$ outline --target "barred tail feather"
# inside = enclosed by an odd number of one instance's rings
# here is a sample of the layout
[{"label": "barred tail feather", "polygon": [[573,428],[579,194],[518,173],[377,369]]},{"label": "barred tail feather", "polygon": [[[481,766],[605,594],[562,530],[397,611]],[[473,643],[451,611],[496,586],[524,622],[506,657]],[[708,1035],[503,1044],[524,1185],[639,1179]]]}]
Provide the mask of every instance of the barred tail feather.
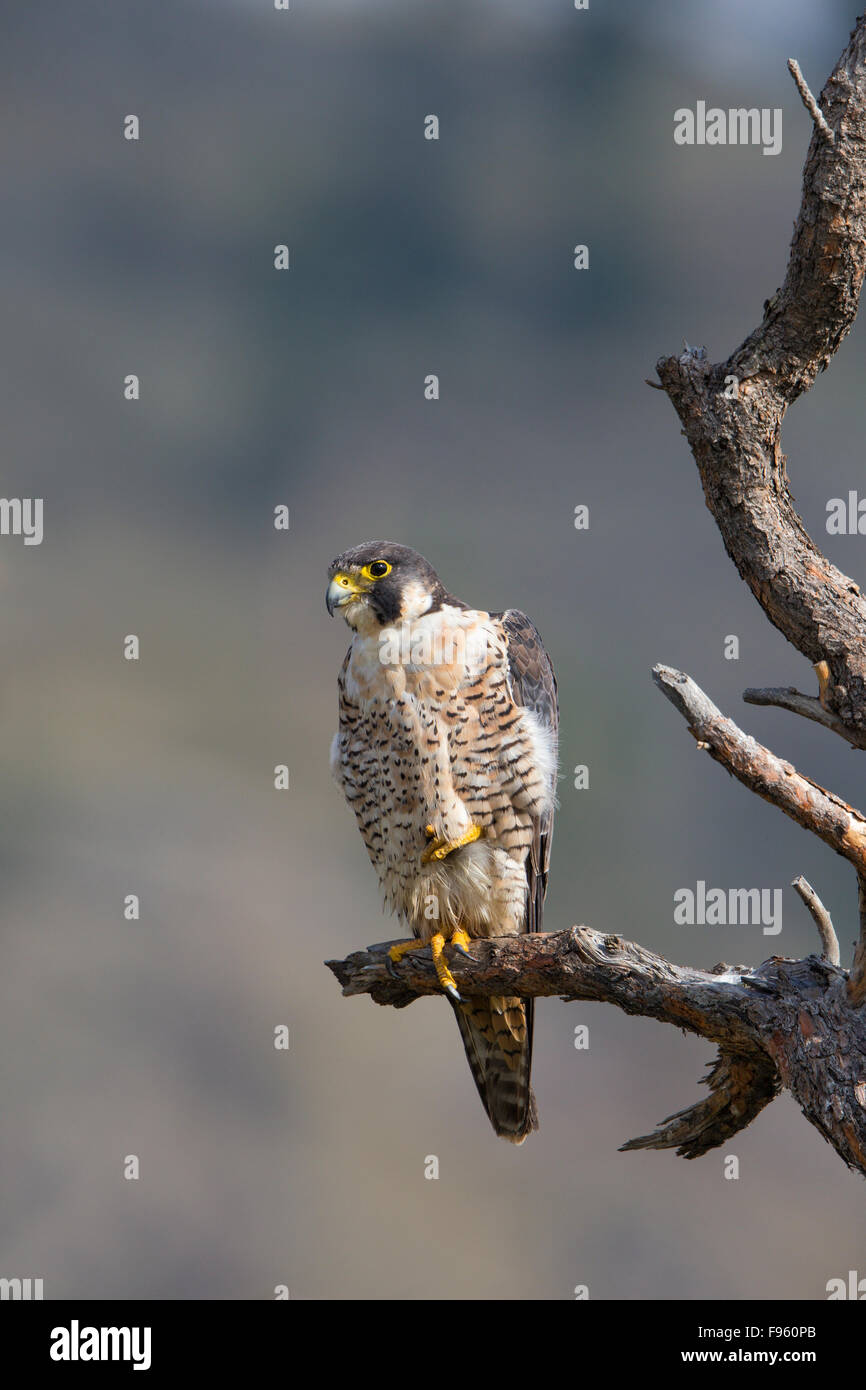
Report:
[{"label": "barred tail feather", "polygon": [[537,1108],[530,1083],[534,1000],[514,997],[476,997],[453,1006],[472,1074],[484,1107],[497,1135],[515,1144],[522,1143],[529,1133],[538,1128]]}]

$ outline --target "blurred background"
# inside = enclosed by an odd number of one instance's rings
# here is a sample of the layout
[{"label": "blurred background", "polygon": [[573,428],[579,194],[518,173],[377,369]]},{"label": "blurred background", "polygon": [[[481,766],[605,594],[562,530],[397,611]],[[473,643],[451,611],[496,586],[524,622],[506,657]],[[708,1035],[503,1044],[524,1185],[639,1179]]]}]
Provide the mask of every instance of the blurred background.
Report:
[{"label": "blurred background", "polygon": [[[171,6],[95,0],[8,7],[2,21],[3,495],[44,498],[44,544],[0,538],[0,909],[0,1276],[44,1278],[46,1297],[269,1299],[285,1283],[293,1298],[568,1299],[584,1283],[593,1298],[824,1298],[827,1279],[864,1269],[862,1187],[784,1095],[732,1144],[695,1162],[616,1148],[699,1097],[709,1044],[601,1005],[539,1003],[534,1076],[543,1128],[518,1150],[496,1139],[482,1111],[447,1006],[427,999],[400,1013],[342,995],[322,960],[395,935],[354,822],[328,775],[345,629],[324,612],[327,563],[351,543],[387,536],[421,549],[454,592],[477,606],[520,606],[536,620],[558,671],[562,709],[560,801],[546,927],[587,923],[699,966],[809,953],[818,939],[789,882],[803,872],[832,909],[846,960],[856,931],[856,888],[849,866],[707,761],[649,677],[658,660],[685,668],[729,715],[808,774],[863,808],[866,762],[818,726],[740,702],[748,684],[816,685],[808,665],[767,622],[725,555],[671,404],[643,382],[684,337],[723,359],[752,328],[783,276],[811,126],[784,65],[795,55],[817,94],[847,40],[857,7],[831,0],[592,4],[295,0],[286,14],[264,0],[176,0]],[[861,322],[784,428],[792,484],[807,528],[849,576],[866,581],[863,538],[825,535],[826,500],[863,486],[862,405],[866,326]],[[675,147],[673,111],[696,104],[783,108],[783,149]],[[674,892],[702,879],[710,886],[784,888],[784,928],[674,926]],[[274,271],[275,244],[291,247],[291,271]],[[576,243],[590,246],[589,272],[571,268]],[[141,660],[123,660],[123,638],[139,635]],[[124,400],[126,374],[140,375],[141,400]],[[127,113],[142,121],[138,143],[122,138]],[[272,526],[278,504],[292,508],[288,534]],[[441,119],[439,142],[423,140],[426,114]],[[441,399],[423,399],[427,374],[440,375]],[[290,766],[290,791],[273,789],[278,763]],[[590,789],[574,790],[575,765],[589,765]],[[129,893],[140,895],[140,921],[123,918]],[[573,528],[576,505],[590,507],[589,531]],[[589,1025],[589,1051],[574,1049],[576,1025]],[[739,1157],[739,1180],[724,1179],[725,1155]],[[439,1157],[440,1180],[424,1180],[426,1156]],[[279,1024],[291,1029],[288,1052],[272,1045]],[[123,1178],[129,1154],[140,1159],[139,1181]]]}]

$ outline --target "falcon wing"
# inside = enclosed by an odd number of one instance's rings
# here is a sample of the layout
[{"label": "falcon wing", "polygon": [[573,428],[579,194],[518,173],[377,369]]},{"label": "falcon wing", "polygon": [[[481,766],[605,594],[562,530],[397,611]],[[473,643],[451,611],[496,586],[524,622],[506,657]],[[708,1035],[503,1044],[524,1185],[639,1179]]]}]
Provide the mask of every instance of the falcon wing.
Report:
[{"label": "falcon wing", "polygon": [[[559,713],[556,681],[553,669],[539,633],[528,617],[518,610],[508,610],[500,615],[490,615],[499,618],[508,640],[509,683],[515,703],[531,710],[543,725],[551,730],[555,757],[558,739]],[[526,932],[538,932],[542,930],[543,905],[547,887],[553,828],[554,811],[552,803],[550,809],[533,821],[533,837],[526,863],[528,889],[526,923]]]}]

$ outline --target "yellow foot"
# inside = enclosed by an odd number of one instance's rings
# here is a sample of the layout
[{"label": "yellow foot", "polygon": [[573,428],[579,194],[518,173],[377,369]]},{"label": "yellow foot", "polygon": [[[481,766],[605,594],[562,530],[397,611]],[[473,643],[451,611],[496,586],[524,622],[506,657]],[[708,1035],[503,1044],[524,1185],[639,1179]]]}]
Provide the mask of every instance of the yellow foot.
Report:
[{"label": "yellow foot", "polygon": [[407,953],[424,949],[426,943],[420,941],[416,939],[412,939],[393,944],[389,949],[388,953],[388,957],[391,962],[398,963]]},{"label": "yellow foot", "polygon": [[430,946],[436,975],[442,989],[455,1003],[462,1003],[454,978],[444,958],[444,949],[448,943],[463,954],[468,956],[467,946],[471,944],[472,939],[464,929],[456,927],[448,942],[443,932],[436,933],[427,944],[416,939],[396,943],[389,948],[387,960],[389,969],[393,974],[392,965],[398,963],[408,953],[424,949],[426,945]]},{"label": "yellow foot", "polygon": [[454,851],[478,840],[483,835],[483,828],[473,823],[463,835],[453,840],[436,839],[433,825],[426,826],[426,833],[430,842],[422,855],[422,864],[441,860]]},{"label": "yellow foot", "polygon": [[472,959],[468,952],[465,948],[471,944],[472,939],[463,928],[457,927],[454,931],[450,939],[450,944],[462,953]]},{"label": "yellow foot", "polygon": [[444,950],[446,939],[442,933],[436,933],[431,939],[430,943],[434,966],[440,986],[445,993],[456,1003],[461,1003],[462,999],[457,990],[453,976],[444,958]]}]

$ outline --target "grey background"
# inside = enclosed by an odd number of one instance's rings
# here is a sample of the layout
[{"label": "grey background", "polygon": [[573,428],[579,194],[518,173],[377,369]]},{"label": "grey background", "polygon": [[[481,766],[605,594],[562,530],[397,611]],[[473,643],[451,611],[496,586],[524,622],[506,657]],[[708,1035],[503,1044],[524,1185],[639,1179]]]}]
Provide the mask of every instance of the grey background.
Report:
[{"label": "grey background", "polygon": [[[844,44],[857,10],[839,2],[596,4],[583,14],[562,3],[303,3],[280,15],[264,0],[94,3],[22,5],[2,18],[3,494],[45,498],[45,543],[0,539],[3,663],[0,675],[0,1096],[0,1275],[44,1277],[46,1297],[267,1298],[284,1282],[294,1298],[567,1298],[584,1282],[594,1298],[823,1298],[827,1279],[864,1269],[862,1186],[783,1096],[727,1149],[688,1164],[670,1154],[617,1154],[617,1145],[698,1097],[709,1045],[606,1007],[545,1001],[538,1010],[535,1079],[543,1129],[519,1150],[496,1141],[480,1108],[452,1019],[435,999],[398,1013],[342,997],[321,960],[392,935],[362,843],[327,773],[345,631],[324,613],[326,564],[347,545],[384,535],[418,547],[457,594],[478,606],[521,606],[539,624],[558,671],[562,704],[562,780],[546,926],[588,923],[698,965],[812,951],[815,933],[788,883],[802,871],[833,910],[846,955],[855,931],[855,884],[847,865],[705,760],[648,676],[656,660],[685,667],[726,711],[808,774],[863,806],[864,762],[830,734],[784,714],[741,705],[747,684],[815,684],[808,666],[767,623],[723,552],[671,405],[643,381],[684,336],[722,358],[750,331],[783,275],[810,128],[784,63],[793,54],[818,92]],[[803,521],[836,564],[863,583],[864,538],[825,536],[825,501],[862,485],[862,323],[785,425],[784,444]],[[673,926],[673,892],[700,880],[726,887],[785,887],[784,930]],[[674,147],[673,111],[696,103],[784,108],[784,149]],[[125,373],[141,374],[142,401],[122,400]],[[121,139],[125,113],[142,117],[140,143]],[[574,243],[590,244],[591,271],[572,270]],[[291,505],[290,534],[273,531],[272,508]],[[273,271],[275,243],[291,246],[292,271]],[[442,400],[423,401],[426,373],[441,375]],[[123,920],[123,897],[141,894],[141,921]],[[427,112],[441,116],[440,142],[421,138]],[[123,661],[123,636],[141,638],[141,662]],[[273,766],[290,765],[291,791],[273,790]],[[590,764],[590,790],[573,790],[575,764]],[[573,530],[576,504],[591,506],[590,531]],[[590,1051],[573,1049],[576,1024],[590,1025]],[[277,1024],[291,1027],[290,1052],[272,1047]],[[723,659],[725,635],[740,636],[740,660]],[[727,1152],[740,1157],[739,1181],[722,1176]],[[129,1153],[140,1156],[140,1181],[122,1177]],[[424,1180],[426,1155],[439,1156],[440,1181]]]}]

